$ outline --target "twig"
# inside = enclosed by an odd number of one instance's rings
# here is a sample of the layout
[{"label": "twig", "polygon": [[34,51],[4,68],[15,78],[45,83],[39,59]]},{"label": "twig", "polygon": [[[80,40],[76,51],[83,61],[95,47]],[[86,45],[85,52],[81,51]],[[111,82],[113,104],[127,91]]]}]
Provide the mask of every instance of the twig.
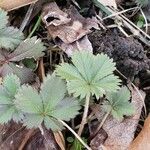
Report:
[{"label": "twig", "polygon": [[[122,14],[118,14],[120,15],[114,16],[119,20],[121,20],[126,28],[130,29],[130,31],[134,34],[132,35],[136,36],[143,42],[147,45],[150,46],[150,42],[148,41],[150,41],[150,36],[147,34],[142,30],[136,26],[136,25],[123,15]],[[106,7],[108,11],[112,13],[112,14],[116,12],[114,10],[107,7]],[[145,39],[148,38],[149,40]]]},{"label": "twig", "polygon": [[102,127],[104,123],[109,115],[111,111],[108,111],[105,115],[98,127],[95,132],[95,136],[98,132]]},{"label": "twig", "polygon": [[88,113],[89,105],[90,97],[88,96],[86,96],[85,106],[84,107],[84,111],[81,123],[78,131],[78,135],[81,136],[84,126],[86,123]]},{"label": "twig", "polygon": [[57,120],[62,123],[68,130],[72,132],[72,133],[83,145],[87,150],[92,150],[81,138],[76,132],[63,121],[59,119]]},{"label": "twig", "polygon": [[28,22],[33,11],[33,10],[35,3],[34,3],[30,5],[26,14],[22,23],[20,27],[20,29],[22,32],[25,28]]},{"label": "twig", "polygon": [[139,7],[135,7],[133,8],[127,9],[119,12],[113,13],[112,14],[108,16],[103,18],[102,20],[103,20],[114,17],[120,14],[133,10],[138,8]]}]

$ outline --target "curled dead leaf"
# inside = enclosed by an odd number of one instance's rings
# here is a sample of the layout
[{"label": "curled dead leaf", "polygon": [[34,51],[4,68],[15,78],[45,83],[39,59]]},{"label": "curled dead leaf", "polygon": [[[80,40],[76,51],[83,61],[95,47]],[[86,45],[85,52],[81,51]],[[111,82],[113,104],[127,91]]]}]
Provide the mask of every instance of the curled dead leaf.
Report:
[{"label": "curled dead leaf", "polygon": [[42,15],[42,19],[43,21],[46,25],[49,33],[54,40],[56,44],[57,45],[69,55],[72,53],[73,49],[80,50],[80,48],[84,48],[86,50],[92,51],[92,47],[90,42],[86,36],[88,34],[92,32],[91,29],[94,28],[99,29],[98,22],[96,18],[85,18],[79,14],[79,13],[75,7],[71,6],[70,8],[63,11],[61,10],[60,9],[55,2],[51,2],[53,3],[50,3],[44,7]]}]

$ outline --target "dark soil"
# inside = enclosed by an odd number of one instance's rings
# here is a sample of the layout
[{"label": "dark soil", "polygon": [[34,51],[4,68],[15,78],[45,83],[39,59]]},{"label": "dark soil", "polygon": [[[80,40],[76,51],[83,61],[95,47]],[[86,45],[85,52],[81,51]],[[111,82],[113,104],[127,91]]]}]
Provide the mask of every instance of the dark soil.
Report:
[{"label": "dark soil", "polygon": [[130,38],[126,38],[119,34],[115,30],[113,31],[108,31],[104,33],[103,33],[100,31],[96,31],[89,35],[89,38],[93,46],[94,52],[95,54],[99,53],[103,53],[102,52],[106,54],[110,57],[113,58],[119,71],[125,75],[128,79],[133,80],[133,78],[141,72],[148,70],[150,67],[150,59],[147,57],[145,52],[144,51],[143,47],[138,41],[131,37]]}]

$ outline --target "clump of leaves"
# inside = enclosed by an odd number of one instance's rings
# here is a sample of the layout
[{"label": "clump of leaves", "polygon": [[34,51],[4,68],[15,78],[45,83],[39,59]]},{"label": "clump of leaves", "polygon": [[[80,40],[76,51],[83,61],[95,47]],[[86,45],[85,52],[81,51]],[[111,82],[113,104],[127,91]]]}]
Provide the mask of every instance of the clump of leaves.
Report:
[{"label": "clump of leaves", "polygon": [[0,85],[0,112],[1,114],[0,119],[0,123],[6,123],[12,119],[17,122],[23,117],[22,113],[19,112],[14,103],[15,97],[15,95],[20,87],[21,86],[19,78],[15,75],[11,74],[12,75],[6,75],[8,76],[4,77],[2,85]]},{"label": "clump of leaves", "polygon": [[11,26],[7,26],[8,22],[8,19],[7,12],[1,9],[0,10],[0,18],[1,22],[0,27],[0,48],[10,49],[13,50],[24,38],[23,33],[16,28],[15,28]]},{"label": "clump of leaves", "polygon": [[32,87],[28,85],[24,85],[20,88],[15,97],[15,103],[16,107],[22,111],[25,115],[24,122],[25,125],[30,128],[34,127],[38,127],[43,123],[49,129],[50,127],[53,131],[62,129],[62,125],[61,124],[57,119],[63,120],[67,121],[76,116],[80,107],[77,101],[70,97],[65,97],[66,92],[66,86],[64,81],[57,77],[48,75],[41,86],[41,88],[40,92],[39,92]]},{"label": "clump of leaves", "polygon": [[34,74],[31,69],[29,69],[23,65],[19,65],[22,63],[21,61],[27,58],[32,58],[36,59],[44,55],[43,50],[44,52],[45,48],[40,40],[35,37],[29,38],[23,41],[24,37],[23,38],[23,33],[17,29],[13,27],[9,27],[7,26],[8,22],[8,17],[6,12],[1,9],[0,10],[0,18],[1,22],[0,29],[0,75],[1,77],[5,77],[6,75],[11,73],[15,74],[20,78],[23,83],[32,81],[34,78]]},{"label": "clump of leaves", "polygon": [[106,94],[106,91],[113,92],[119,89],[119,83],[120,81],[117,76],[114,75],[113,72],[116,68],[115,67],[115,63],[113,63],[113,60],[108,57],[109,56],[103,54],[99,55],[99,54],[96,56],[91,53],[84,51],[80,52],[75,52],[72,57],[72,63],[74,64],[63,63],[59,66],[57,67],[56,72],[59,76],[67,81],[67,88],[69,93],[74,95],[76,97],[80,96],[81,99],[86,97],[85,106],[84,112],[81,124],[79,129],[78,134],[81,135],[87,117],[89,104],[90,98],[93,94],[94,95],[98,98]]},{"label": "clump of leaves", "polygon": [[32,58],[36,59],[44,55],[43,50],[44,52],[45,48],[40,40],[35,37],[31,37],[33,38],[26,39],[25,41],[21,42],[19,46],[12,52],[11,53],[3,49],[0,49],[0,75],[3,77],[8,74],[13,73],[17,75],[21,80],[24,84],[24,82],[28,82],[33,79],[34,75],[31,69],[29,69],[26,67],[22,65],[19,65],[17,64],[26,58]]},{"label": "clump of leaves", "polygon": [[110,112],[113,116],[115,118],[119,120],[122,120],[124,115],[132,115],[135,111],[133,105],[129,102],[130,98],[131,97],[130,92],[127,87],[122,87],[119,91],[115,92],[111,92],[111,94],[109,91],[106,95],[107,101],[104,101],[104,103],[103,108],[104,108],[106,112]]}]

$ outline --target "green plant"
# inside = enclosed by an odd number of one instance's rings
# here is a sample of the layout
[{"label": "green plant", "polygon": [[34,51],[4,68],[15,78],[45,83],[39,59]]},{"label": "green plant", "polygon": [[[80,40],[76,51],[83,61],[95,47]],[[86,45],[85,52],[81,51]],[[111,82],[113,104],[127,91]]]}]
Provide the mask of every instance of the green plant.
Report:
[{"label": "green plant", "polygon": [[56,72],[61,78],[66,79],[67,83],[67,88],[69,93],[74,95],[76,97],[80,96],[81,99],[86,97],[85,108],[80,128],[78,134],[81,135],[83,129],[85,124],[88,111],[89,104],[90,98],[93,94],[94,95],[98,98],[103,96],[107,92],[113,92],[119,89],[119,83],[120,81],[117,76],[114,75],[113,72],[116,68],[115,67],[115,63],[113,63],[113,60],[108,58],[108,56],[103,54],[99,55],[99,54],[96,56],[88,52],[82,51],[84,52],[75,52],[72,57],[72,62],[73,64],[62,63],[61,65],[57,67]]},{"label": "green plant", "polygon": [[[25,84],[21,86],[21,84],[19,78],[15,75],[11,74],[3,78],[3,83],[0,87],[0,113],[1,111],[0,123],[7,123],[12,119],[16,122],[20,121],[24,123],[24,125],[28,127],[29,128],[34,128],[32,127],[38,128],[42,131],[41,132],[48,142],[47,135],[44,134],[47,134],[45,130],[50,129],[53,131],[57,131],[62,129],[63,125],[69,129],[78,139],[88,150],[91,150],[75,132],[62,120],[68,121],[72,118],[73,118],[77,115],[80,108],[78,101],[73,98],[65,96],[67,91],[66,90],[66,85],[64,81],[57,77],[49,75],[45,78],[43,83],[39,92],[31,86]],[[53,140],[54,139],[51,139],[54,143],[49,143],[51,148],[55,145]],[[53,138],[50,135],[49,138]]]},{"label": "green plant", "polygon": [[[57,77],[48,75],[44,80],[43,84],[41,86],[40,92],[32,87],[33,86],[25,85],[25,84],[21,86],[20,80],[17,76],[12,74],[7,76],[3,78],[3,83],[0,87],[0,113],[1,111],[0,123],[7,123],[12,119],[16,122],[20,121],[24,123],[24,125],[28,127],[29,128],[34,128],[32,127],[38,128],[42,131],[41,132],[47,141],[48,141],[45,129],[50,129],[54,131],[61,130],[63,127],[63,125],[69,129],[79,140],[85,147],[90,150],[90,149],[74,131],[62,120],[68,121],[72,118],[74,118],[78,113],[79,108],[80,110],[80,104],[79,106],[78,101],[70,97],[65,97],[66,92],[66,86],[64,81]],[[52,144],[52,142],[49,143],[51,148],[55,145],[55,142],[51,139],[54,143]],[[49,136],[49,139],[53,137]]]},{"label": "green plant", "polygon": [[8,19],[7,12],[1,9],[0,10],[0,18],[1,22],[0,27],[0,48],[10,49],[13,50],[24,38],[23,33],[16,28],[15,28],[11,26],[7,26],[8,22]]},{"label": "green plant", "polygon": [[45,48],[40,40],[35,37],[29,38],[23,41],[24,37],[23,38],[23,33],[17,29],[13,27],[9,27],[7,26],[8,20],[7,13],[1,9],[0,10],[0,18],[1,22],[0,29],[0,75],[1,77],[5,77],[6,75],[11,73],[15,74],[20,78],[22,83],[27,82],[29,82],[33,80],[35,75],[32,71],[32,69],[28,68],[23,65],[22,66],[22,61],[27,58],[34,58],[35,60],[44,55],[43,50],[44,52]]},{"label": "green plant", "polygon": [[135,111],[133,105],[129,102],[130,98],[131,97],[130,92],[127,87],[122,87],[119,91],[115,92],[110,92],[112,93],[108,92],[106,95],[106,99],[108,99],[103,103],[103,107],[106,112],[108,112],[113,115],[113,117],[119,120],[122,120],[124,115],[132,115]]},{"label": "green plant", "polygon": [[108,92],[106,95],[106,99],[103,103],[103,108],[106,113],[103,119],[100,124],[96,130],[95,134],[100,130],[107,118],[110,114],[115,118],[118,120],[122,120],[124,115],[130,115],[134,114],[135,110],[133,106],[129,101],[131,96],[130,93],[130,92],[127,87],[122,87],[121,89],[116,92]]},{"label": "green plant", "polygon": [[54,131],[63,129],[62,128],[62,126],[57,119],[65,120],[67,121],[71,119],[72,118],[74,118],[80,108],[77,101],[70,97],[65,97],[66,91],[66,89],[65,82],[58,78],[59,77],[51,76],[49,75],[44,81],[42,85],[41,84],[41,88],[40,92],[39,92],[32,87],[28,85],[24,85],[20,88],[15,96],[15,103],[16,107],[22,111],[25,115],[24,122],[25,125],[30,128],[35,127],[39,127],[42,123],[43,122],[45,126],[49,129],[50,128]]},{"label": "green plant", "polygon": [[22,113],[17,109],[14,103],[15,97],[15,95],[20,87],[21,86],[19,78],[15,75],[12,74],[10,75],[5,76],[3,80],[3,84],[1,85],[0,86],[0,112],[1,114],[0,119],[0,123],[6,123],[12,119],[17,122],[23,117]]},{"label": "green plant", "polygon": [[136,23],[139,28],[142,28],[144,25],[145,21],[143,16],[141,15],[139,15],[136,22],[138,23]]}]

